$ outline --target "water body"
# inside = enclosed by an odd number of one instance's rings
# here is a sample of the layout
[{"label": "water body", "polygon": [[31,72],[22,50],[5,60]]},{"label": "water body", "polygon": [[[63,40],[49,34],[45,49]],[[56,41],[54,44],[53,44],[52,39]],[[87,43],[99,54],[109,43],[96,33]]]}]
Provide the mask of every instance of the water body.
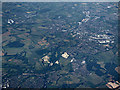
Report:
[{"label": "water body", "polygon": [[[99,70],[104,68],[99,67],[101,66],[95,62],[88,62],[87,67],[88,71],[95,71],[95,75],[96,74],[99,76],[101,76],[105,74],[106,73],[104,73],[101,71]],[[92,66],[93,68],[93,66],[98,70],[93,70]]]},{"label": "water body", "polygon": [[10,42],[10,43],[6,45],[9,47],[13,47],[17,48],[25,46],[23,45],[25,44],[18,42],[20,41],[13,41],[15,42]]},{"label": "water body", "polygon": [[36,54],[40,55],[40,56],[44,54],[46,54],[50,51],[46,49],[38,49],[37,51],[36,49]]},{"label": "water body", "polygon": [[107,73],[112,75],[113,77],[114,75],[115,80],[119,80],[118,79],[119,74],[115,71],[115,68],[118,66],[116,64],[112,63],[107,63],[105,66],[106,70],[107,68]]},{"label": "water body", "polygon": [[45,13],[51,10],[52,9],[46,8],[44,9],[42,9],[38,12],[42,13]]}]

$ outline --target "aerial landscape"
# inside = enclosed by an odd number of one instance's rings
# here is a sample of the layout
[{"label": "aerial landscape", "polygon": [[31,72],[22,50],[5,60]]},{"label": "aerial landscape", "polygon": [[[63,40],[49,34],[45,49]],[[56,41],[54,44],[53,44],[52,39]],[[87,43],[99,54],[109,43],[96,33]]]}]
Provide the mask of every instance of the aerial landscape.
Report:
[{"label": "aerial landscape", "polygon": [[51,3],[45,2],[3,2],[2,5],[2,87],[5,88],[113,88],[120,88],[120,82],[119,78],[120,72],[120,66],[118,62],[118,2],[96,2],[92,3],[88,2],[84,3],[80,2],[49,2]]}]

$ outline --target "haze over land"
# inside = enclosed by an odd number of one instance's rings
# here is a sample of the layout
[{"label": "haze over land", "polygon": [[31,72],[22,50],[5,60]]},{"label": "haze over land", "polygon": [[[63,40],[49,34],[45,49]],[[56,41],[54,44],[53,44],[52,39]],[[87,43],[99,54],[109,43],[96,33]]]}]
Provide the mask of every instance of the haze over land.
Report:
[{"label": "haze over land", "polygon": [[113,81],[118,81],[118,74],[115,69],[118,65],[118,58],[117,60],[118,52],[118,3],[116,2],[102,3],[104,2],[91,3],[71,2],[67,3],[63,2],[57,3],[40,3],[36,2],[32,3],[13,2],[13,3],[7,2],[2,4],[2,20],[3,24],[2,29],[2,54],[3,58],[2,62],[3,72],[2,74],[3,78],[3,87],[6,88],[8,87],[13,88],[63,88],[84,88],[89,87],[94,88],[98,88],[102,87],[107,88],[106,84],[110,81],[115,80]]}]

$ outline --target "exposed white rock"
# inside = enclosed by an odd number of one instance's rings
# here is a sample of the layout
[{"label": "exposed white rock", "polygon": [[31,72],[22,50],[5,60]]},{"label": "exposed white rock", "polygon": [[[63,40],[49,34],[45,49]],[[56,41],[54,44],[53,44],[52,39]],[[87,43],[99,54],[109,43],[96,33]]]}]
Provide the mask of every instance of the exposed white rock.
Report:
[{"label": "exposed white rock", "polygon": [[80,25],[83,23],[79,22],[77,23]]},{"label": "exposed white rock", "polygon": [[50,63],[50,66],[53,66],[53,63]]},{"label": "exposed white rock", "polygon": [[59,64],[59,61],[54,62],[57,64]]},{"label": "exposed white rock", "polygon": [[45,61],[43,62],[51,63],[49,61],[49,57],[48,56],[44,56],[42,59]]},{"label": "exposed white rock", "polygon": [[111,8],[111,6],[107,6],[107,8]]},{"label": "exposed white rock", "polygon": [[8,19],[8,23],[11,24],[15,22],[11,19]]},{"label": "exposed white rock", "polygon": [[81,64],[85,64],[86,62],[87,61],[82,61]]},{"label": "exposed white rock", "polygon": [[64,58],[68,58],[69,56],[65,51],[63,55],[62,53],[62,57]]}]

